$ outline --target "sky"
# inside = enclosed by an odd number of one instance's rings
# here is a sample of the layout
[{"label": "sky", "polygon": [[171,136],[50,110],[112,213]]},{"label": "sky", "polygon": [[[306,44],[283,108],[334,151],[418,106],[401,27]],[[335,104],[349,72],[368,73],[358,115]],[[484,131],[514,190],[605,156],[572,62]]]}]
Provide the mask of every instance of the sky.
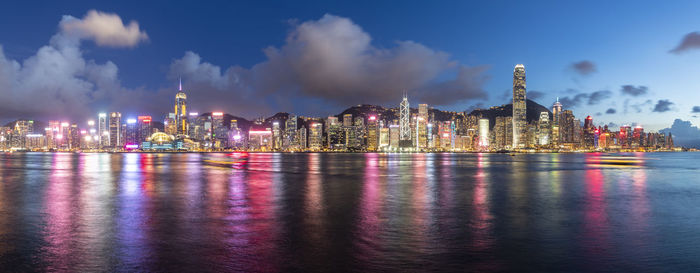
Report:
[{"label": "sky", "polygon": [[0,95],[0,121],[20,118],[70,120],[90,119],[98,112],[119,111],[128,117],[139,115],[165,116],[173,106],[179,77],[187,94],[190,111],[206,112],[221,111],[250,118],[286,112],[309,116],[327,116],[359,103],[397,106],[405,89],[413,106],[424,102],[439,109],[456,111],[505,104],[511,99],[513,66],[522,62],[526,68],[528,97],[549,108],[557,98],[580,119],[591,114],[596,124],[641,125],[653,131],[668,127],[678,118],[696,125],[700,122],[700,76],[700,1],[432,1],[227,1],[215,2],[187,1],[17,1],[0,8]]}]

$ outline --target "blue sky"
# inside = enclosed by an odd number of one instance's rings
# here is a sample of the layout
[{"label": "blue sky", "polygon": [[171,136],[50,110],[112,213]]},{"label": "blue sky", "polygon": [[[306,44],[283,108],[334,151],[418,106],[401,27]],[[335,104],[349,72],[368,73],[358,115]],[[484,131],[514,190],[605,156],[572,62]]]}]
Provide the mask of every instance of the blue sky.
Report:
[{"label": "blue sky", "polygon": [[[415,89],[411,103],[434,102],[442,109],[462,110],[479,105],[500,105],[509,99],[513,66],[520,62],[526,65],[528,91],[535,91],[536,101],[549,107],[557,96],[572,101],[579,94],[579,105],[569,106],[580,119],[592,114],[596,123],[630,124],[637,122],[653,130],[668,127],[676,117],[698,123],[692,108],[700,104],[698,85],[700,47],[693,47],[678,54],[669,52],[680,44],[685,35],[700,30],[700,1],[655,2],[651,1],[473,1],[442,1],[435,3],[412,1],[350,1],[339,3],[328,1],[173,2],[169,1],[62,2],[56,1],[38,2],[23,1],[5,4],[0,11],[0,43],[6,59],[24,65],[42,46],[51,45],[53,36],[66,31],[59,24],[65,14],[82,20],[90,9],[119,16],[125,24],[135,21],[148,38],[131,46],[101,46],[91,37],[81,36],[78,43],[79,59],[99,65],[111,63],[118,68],[114,82],[107,87],[88,88],[79,100],[73,100],[68,87],[56,91],[42,84],[41,90],[23,90],[27,85],[7,84],[3,89],[23,89],[9,95],[16,96],[22,92],[55,97],[65,102],[51,111],[37,112],[37,118],[65,114],[66,118],[77,118],[84,112],[99,111],[135,112],[161,116],[169,109],[177,77],[182,76],[192,104],[191,109],[203,112],[218,110],[249,117],[285,111],[322,116],[339,112],[351,103],[362,102],[391,106],[391,90],[371,88],[384,82],[364,75],[326,82],[327,77],[343,77],[343,73],[329,73],[318,80],[318,71],[295,67],[293,73],[278,72],[292,68],[274,64],[298,60],[295,49],[306,42],[304,34],[324,33],[325,26],[351,26],[352,37],[368,37],[370,49],[377,52],[362,56],[383,72],[418,55],[416,62],[434,66],[420,71],[431,75],[412,85],[388,83]],[[34,114],[29,111],[0,110],[6,120]],[[627,84],[646,93],[638,96],[624,95],[621,90]],[[588,61],[593,67],[585,73],[573,69],[572,64]],[[270,46],[285,57],[272,61],[264,52]],[[76,77],[98,85],[85,68]],[[130,104],[123,98],[110,99],[121,94],[145,102]],[[342,87],[333,87],[344,83],[360,90],[371,84],[365,93]],[[416,78],[415,66],[410,73],[394,79]],[[233,85],[232,79],[240,79],[256,83]],[[285,79],[306,72],[315,74],[296,79]],[[591,93],[600,92],[600,100],[590,100]],[[354,66],[341,63],[338,72]],[[448,102],[429,94],[444,94]],[[397,105],[402,90],[395,90]],[[388,79],[394,74],[388,73],[377,75]],[[404,58],[396,57],[406,50],[410,51]],[[310,28],[308,33],[301,28],[306,22]],[[459,80],[460,71],[465,71],[465,80]],[[459,88],[468,89],[461,98]],[[375,98],[376,92],[390,92]],[[371,58],[383,59],[377,65]],[[28,102],[19,99],[14,106]],[[420,46],[405,45],[407,40]],[[611,108],[615,114],[605,114]]]}]

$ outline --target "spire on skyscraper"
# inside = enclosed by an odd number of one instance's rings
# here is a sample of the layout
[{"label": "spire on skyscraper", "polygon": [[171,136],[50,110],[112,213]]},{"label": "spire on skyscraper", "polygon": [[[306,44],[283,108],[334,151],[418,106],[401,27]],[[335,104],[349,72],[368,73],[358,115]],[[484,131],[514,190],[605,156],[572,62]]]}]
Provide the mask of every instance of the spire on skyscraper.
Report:
[{"label": "spire on skyscraper", "polygon": [[181,77],[179,77],[179,91],[182,91],[182,84]]}]

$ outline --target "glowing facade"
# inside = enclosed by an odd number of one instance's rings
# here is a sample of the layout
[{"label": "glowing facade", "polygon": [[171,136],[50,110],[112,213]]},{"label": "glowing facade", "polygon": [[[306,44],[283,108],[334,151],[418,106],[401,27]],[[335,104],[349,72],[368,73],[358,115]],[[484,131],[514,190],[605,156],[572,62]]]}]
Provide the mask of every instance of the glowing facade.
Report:
[{"label": "glowing facade", "polygon": [[526,144],[525,142],[525,138],[527,131],[526,108],[526,78],[524,65],[519,64],[515,66],[513,74],[513,148],[524,148]]},{"label": "glowing facade", "polygon": [[409,140],[410,142],[411,137],[410,114],[410,106],[406,95],[404,95],[401,103],[399,109],[400,113],[399,128],[399,137],[401,141]]},{"label": "glowing facade", "polygon": [[186,94],[182,91],[182,84],[180,80],[179,87],[179,91],[176,95],[175,106],[175,124],[177,128],[176,130],[176,134],[181,135],[187,135],[187,118],[188,118],[187,114],[186,103],[187,98]]}]

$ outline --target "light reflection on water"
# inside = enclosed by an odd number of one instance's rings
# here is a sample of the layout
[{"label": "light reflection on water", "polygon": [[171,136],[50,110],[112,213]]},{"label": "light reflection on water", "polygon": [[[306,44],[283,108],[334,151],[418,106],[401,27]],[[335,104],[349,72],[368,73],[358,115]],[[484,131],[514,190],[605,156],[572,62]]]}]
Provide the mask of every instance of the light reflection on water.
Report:
[{"label": "light reflection on water", "polygon": [[125,154],[15,153],[0,156],[0,271],[286,271],[290,270],[327,271],[339,268],[356,271],[462,271],[468,269],[476,271],[573,271],[640,270],[685,271],[700,268],[700,235],[696,232],[700,219],[695,209],[700,206],[697,153],[675,153],[614,155],[602,154],[540,154],[511,156],[503,154],[290,154],[267,153],[239,155],[232,165],[209,164],[207,160],[221,161],[230,158],[225,154]]}]

